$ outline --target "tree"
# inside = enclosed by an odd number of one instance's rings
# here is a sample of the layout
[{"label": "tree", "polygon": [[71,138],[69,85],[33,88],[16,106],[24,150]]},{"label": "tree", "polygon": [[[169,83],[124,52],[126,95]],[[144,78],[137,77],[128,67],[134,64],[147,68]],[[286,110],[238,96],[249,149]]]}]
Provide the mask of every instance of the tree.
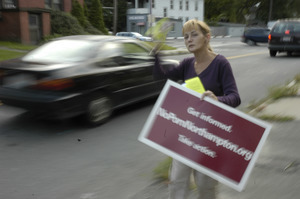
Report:
[{"label": "tree", "polygon": [[84,14],[87,19],[88,19],[88,11],[89,13],[87,5],[84,1],[83,8]]},{"label": "tree", "polygon": [[271,1],[273,1],[272,12],[272,19],[274,20],[284,18],[291,18],[300,17],[300,0],[285,0],[284,2],[281,0],[205,0],[205,20],[210,23],[214,23],[222,21],[236,23],[249,23],[248,17],[254,17],[253,21],[266,23],[269,20],[270,6]]},{"label": "tree", "polygon": [[[286,0],[283,2],[280,0],[273,0],[272,11],[271,20],[274,20],[286,18],[295,18],[300,17],[300,4],[299,0]],[[271,0],[264,0],[262,1],[258,11],[258,18],[264,21],[268,21],[269,15],[270,4]]]},{"label": "tree", "polygon": [[86,25],[85,21],[86,23],[84,12],[82,7],[78,1],[79,0],[72,0],[72,5],[71,14],[75,17],[76,17],[78,21],[81,25],[81,26],[85,27]]},{"label": "tree", "polygon": [[100,2],[100,0],[92,0],[88,3],[90,4],[87,4],[89,12],[88,17],[88,19],[93,26],[105,34],[108,34],[108,32],[106,28],[105,27],[104,20],[103,22],[102,6]]},{"label": "tree", "polygon": [[86,34],[86,33],[83,28],[79,23],[77,19],[73,16],[68,13],[63,12],[59,11],[52,11],[51,14],[51,34],[53,35],[57,35],[64,36],[73,35]]},{"label": "tree", "polygon": [[258,0],[206,0],[205,3],[205,20],[209,22],[223,22],[240,23],[244,23],[246,22],[245,15],[249,14],[250,10],[250,8],[258,2]]},{"label": "tree", "polygon": [[103,34],[101,31],[92,26],[92,24],[88,21],[88,17],[85,14],[89,13],[87,8],[85,4],[84,6],[86,7],[82,7],[78,0],[72,0],[72,7],[71,14],[75,17],[76,17],[78,21],[85,31],[86,32],[90,34],[94,34],[96,35]]},{"label": "tree", "polygon": [[[117,32],[124,31],[126,31],[127,23],[127,0],[118,0],[118,5],[117,10],[118,14],[117,21]],[[107,26],[109,30],[113,30],[113,10],[111,9],[103,9],[103,13],[104,21]],[[108,7],[113,8],[114,6],[113,0],[101,0],[102,2],[103,7]]]}]

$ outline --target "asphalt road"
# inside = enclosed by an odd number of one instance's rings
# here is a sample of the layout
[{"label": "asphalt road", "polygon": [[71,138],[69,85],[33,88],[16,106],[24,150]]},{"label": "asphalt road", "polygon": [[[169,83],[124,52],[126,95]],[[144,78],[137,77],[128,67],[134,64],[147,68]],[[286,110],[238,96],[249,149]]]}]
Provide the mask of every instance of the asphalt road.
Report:
[{"label": "asphalt road", "polygon": [[[79,122],[70,121],[56,122],[42,121],[22,110],[1,105],[0,112],[0,198],[14,199],[107,199],[131,198],[136,192],[149,184],[149,180],[153,177],[152,170],[165,156],[153,149],[137,141],[138,136],[156,100],[150,100],[118,111],[109,122],[96,128],[87,128]],[[243,109],[249,102],[260,99],[266,96],[269,88],[276,85],[280,85],[289,81],[299,72],[299,56],[288,57],[284,54],[280,54],[273,59],[269,56],[266,44],[255,46],[249,46],[240,42],[238,38],[214,38],[211,43],[214,50],[228,58],[232,66],[241,96],[242,103],[239,109]],[[168,41],[181,47],[183,41]],[[169,57],[180,60],[188,55]]]}]

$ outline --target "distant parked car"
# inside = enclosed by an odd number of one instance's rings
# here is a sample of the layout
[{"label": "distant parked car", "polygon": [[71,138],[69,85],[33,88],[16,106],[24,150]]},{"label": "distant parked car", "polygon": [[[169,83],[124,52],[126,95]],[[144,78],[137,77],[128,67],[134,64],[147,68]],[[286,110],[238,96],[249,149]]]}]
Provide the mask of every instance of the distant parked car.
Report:
[{"label": "distant parked car", "polygon": [[288,55],[291,56],[293,52],[300,52],[300,19],[286,19],[284,20],[278,20],[273,27],[269,35],[269,41],[268,45],[269,51],[271,57],[275,57],[278,51],[279,52],[287,52]]},{"label": "distant parked car", "polygon": [[150,37],[147,37],[140,34],[141,33],[133,32],[119,32],[115,35],[117,36],[130,37],[141,40],[142,41],[152,41],[154,40]]},{"label": "distant parked car", "polygon": [[267,43],[268,41],[268,37],[270,30],[268,28],[264,28],[255,27],[251,28],[246,28],[243,33],[241,41],[248,44],[249,45],[256,45],[258,43]]},{"label": "distant parked car", "polygon": [[[154,56],[150,53],[152,48],[145,43],[135,39],[112,36],[71,36],[58,38],[45,44],[30,52],[23,57],[0,62],[0,100],[4,104],[21,108],[35,112],[39,114],[41,118],[54,119],[62,119],[69,118],[81,115],[89,124],[96,125],[103,123],[110,117],[114,109],[157,96],[160,92],[165,83],[165,80],[154,80],[152,72],[154,63]],[[179,63],[174,60],[168,60],[162,59],[162,67],[173,67]]]},{"label": "distant parked car", "polygon": [[271,30],[277,21],[273,21],[275,20],[271,21],[268,21],[267,25],[268,29],[270,29]]}]

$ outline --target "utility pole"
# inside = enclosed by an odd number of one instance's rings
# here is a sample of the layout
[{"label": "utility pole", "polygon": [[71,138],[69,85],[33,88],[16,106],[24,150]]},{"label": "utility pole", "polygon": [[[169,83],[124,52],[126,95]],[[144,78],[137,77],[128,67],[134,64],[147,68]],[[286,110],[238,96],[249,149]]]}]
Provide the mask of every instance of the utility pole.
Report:
[{"label": "utility pole", "polygon": [[117,9],[118,7],[117,2],[118,4],[117,0],[114,0],[114,7],[101,7],[104,9],[109,9],[114,10],[113,13],[114,17],[113,15],[113,35],[115,35],[117,31]]},{"label": "utility pole", "polygon": [[268,21],[271,21],[272,17],[272,10],[273,4],[273,0],[270,0],[269,11]]},{"label": "utility pole", "polygon": [[115,35],[117,31],[117,6],[118,8],[117,3],[118,3],[117,0],[114,0],[114,14],[113,29],[113,34]]}]

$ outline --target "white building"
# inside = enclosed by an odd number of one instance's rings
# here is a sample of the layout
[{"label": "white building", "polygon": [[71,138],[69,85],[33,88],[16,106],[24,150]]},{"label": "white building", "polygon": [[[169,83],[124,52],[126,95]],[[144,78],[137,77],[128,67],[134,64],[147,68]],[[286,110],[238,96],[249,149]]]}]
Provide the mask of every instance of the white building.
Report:
[{"label": "white building", "polygon": [[169,36],[177,37],[181,35],[182,24],[191,19],[204,20],[204,0],[128,0],[127,21],[127,32],[138,32],[142,34],[146,32],[148,28],[155,24],[155,22],[162,18],[167,17],[172,21],[174,28],[169,34]]}]

